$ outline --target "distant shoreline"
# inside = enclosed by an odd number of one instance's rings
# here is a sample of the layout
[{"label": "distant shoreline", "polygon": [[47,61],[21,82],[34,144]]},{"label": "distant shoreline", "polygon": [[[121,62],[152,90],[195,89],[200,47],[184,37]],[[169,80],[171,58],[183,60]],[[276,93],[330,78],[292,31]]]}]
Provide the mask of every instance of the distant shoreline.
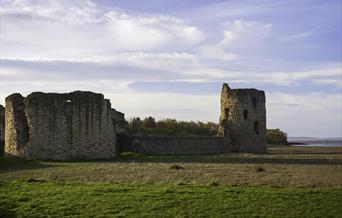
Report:
[{"label": "distant shoreline", "polygon": [[288,145],[293,146],[342,146],[342,139],[331,139],[307,138],[298,139],[294,138],[289,138],[288,141]]}]

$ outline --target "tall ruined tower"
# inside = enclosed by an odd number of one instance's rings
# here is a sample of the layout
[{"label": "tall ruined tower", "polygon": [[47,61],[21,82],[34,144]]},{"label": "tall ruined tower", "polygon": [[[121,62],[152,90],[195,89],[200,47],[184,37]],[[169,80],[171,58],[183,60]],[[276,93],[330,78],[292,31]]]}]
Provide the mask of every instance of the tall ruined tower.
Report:
[{"label": "tall ruined tower", "polygon": [[5,109],[1,104],[0,106],[0,156],[3,156],[4,154],[4,146],[5,130]]},{"label": "tall ruined tower", "polygon": [[239,152],[254,152],[261,153],[266,152],[266,119],[265,96],[264,91],[253,89],[230,89],[229,85],[224,82],[221,94],[221,110],[218,134],[229,138],[232,147],[232,151]]}]

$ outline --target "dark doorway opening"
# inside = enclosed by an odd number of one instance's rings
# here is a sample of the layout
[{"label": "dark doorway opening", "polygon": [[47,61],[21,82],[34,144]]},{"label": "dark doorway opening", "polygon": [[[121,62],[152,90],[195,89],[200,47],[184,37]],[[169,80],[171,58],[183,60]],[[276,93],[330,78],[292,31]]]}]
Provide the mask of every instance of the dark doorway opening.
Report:
[{"label": "dark doorway opening", "polygon": [[257,105],[257,98],[255,97],[253,97],[252,102],[254,109],[256,109]]},{"label": "dark doorway opening", "polygon": [[229,109],[227,108],[225,108],[224,113],[224,118],[227,119],[229,118]]},{"label": "dark doorway opening", "polygon": [[244,110],[243,114],[244,118],[244,120],[247,120],[248,118],[248,110]]},{"label": "dark doorway opening", "polygon": [[254,130],[256,134],[259,134],[259,125],[258,121],[255,121],[254,124]]}]

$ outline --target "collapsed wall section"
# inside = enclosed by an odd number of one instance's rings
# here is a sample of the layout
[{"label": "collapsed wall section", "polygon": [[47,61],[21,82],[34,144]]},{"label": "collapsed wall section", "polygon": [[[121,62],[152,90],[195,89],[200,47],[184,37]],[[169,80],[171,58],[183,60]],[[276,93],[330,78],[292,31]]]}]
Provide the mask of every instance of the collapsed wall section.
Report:
[{"label": "collapsed wall section", "polygon": [[29,140],[29,129],[25,112],[24,98],[20,93],[16,93],[9,96],[5,99],[6,108],[5,109],[5,152],[15,155],[22,156],[25,152],[27,148],[27,144]]},{"label": "collapsed wall section", "polygon": [[126,134],[126,131],[127,123],[125,119],[124,113],[123,113],[112,108],[111,110],[112,118],[115,130],[117,134]]},{"label": "collapsed wall section", "polygon": [[90,92],[77,91],[63,94],[35,92],[24,98],[19,94],[14,94],[6,98],[6,142],[5,148],[8,153],[34,159],[64,160],[79,159],[95,159],[110,158],[116,156],[115,141],[116,138],[111,116],[111,105],[108,99],[104,99],[103,95]]}]

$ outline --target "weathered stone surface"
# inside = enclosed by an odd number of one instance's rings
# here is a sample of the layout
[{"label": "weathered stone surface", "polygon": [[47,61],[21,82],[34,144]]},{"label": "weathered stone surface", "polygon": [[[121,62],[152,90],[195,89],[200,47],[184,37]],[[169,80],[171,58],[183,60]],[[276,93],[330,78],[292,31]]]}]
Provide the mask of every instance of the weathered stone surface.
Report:
[{"label": "weathered stone surface", "polygon": [[113,121],[115,130],[117,134],[127,134],[126,127],[127,127],[127,123],[124,116],[124,113],[123,113],[112,108],[111,111]]},{"label": "weathered stone surface", "polygon": [[26,145],[29,140],[29,131],[28,127],[27,118],[24,111],[25,109],[24,101],[24,97],[18,93],[16,93],[7,97],[5,101],[6,102],[5,115],[5,151],[10,154],[21,156],[23,151],[25,153]]},{"label": "weathered stone surface", "polygon": [[218,133],[222,136],[228,137],[232,146],[233,151],[242,152],[257,152],[259,153],[266,152],[266,116],[265,97],[265,93],[262,91],[254,89],[230,89],[228,85],[224,83],[221,94],[221,111],[219,124],[220,124]]},{"label": "weathered stone surface", "polygon": [[89,92],[76,91],[76,92],[62,94],[52,93],[44,93],[38,92],[32,93],[25,98],[18,94],[12,94],[6,98],[6,128],[5,151],[11,154],[34,159],[68,160],[75,159],[95,159],[110,158],[116,156],[115,142],[116,138],[112,118],[110,102],[100,94]]},{"label": "weathered stone surface", "polygon": [[5,109],[1,104],[0,106],[0,156],[3,156],[4,154],[4,146],[5,130]]},{"label": "weathered stone surface", "polygon": [[[6,98],[5,118],[5,151],[10,154],[35,159],[61,160],[82,159],[95,159],[110,158],[116,156],[116,146],[122,151],[133,151],[141,153],[158,154],[200,154],[223,153],[234,151],[241,152],[266,152],[266,119],[265,96],[264,92],[254,89],[230,89],[228,85],[224,83],[221,94],[221,110],[218,137],[163,137],[138,135],[129,138],[125,129],[126,125],[124,114],[111,108],[111,103],[100,94],[78,91],[64,94],[35,92],[25,98],[19,94],[12,94]],[[1,106],[0,109],[0,140],[4,131],[1,131]],[[139,130],[141,122],[137,119],[135,125]]]}]

